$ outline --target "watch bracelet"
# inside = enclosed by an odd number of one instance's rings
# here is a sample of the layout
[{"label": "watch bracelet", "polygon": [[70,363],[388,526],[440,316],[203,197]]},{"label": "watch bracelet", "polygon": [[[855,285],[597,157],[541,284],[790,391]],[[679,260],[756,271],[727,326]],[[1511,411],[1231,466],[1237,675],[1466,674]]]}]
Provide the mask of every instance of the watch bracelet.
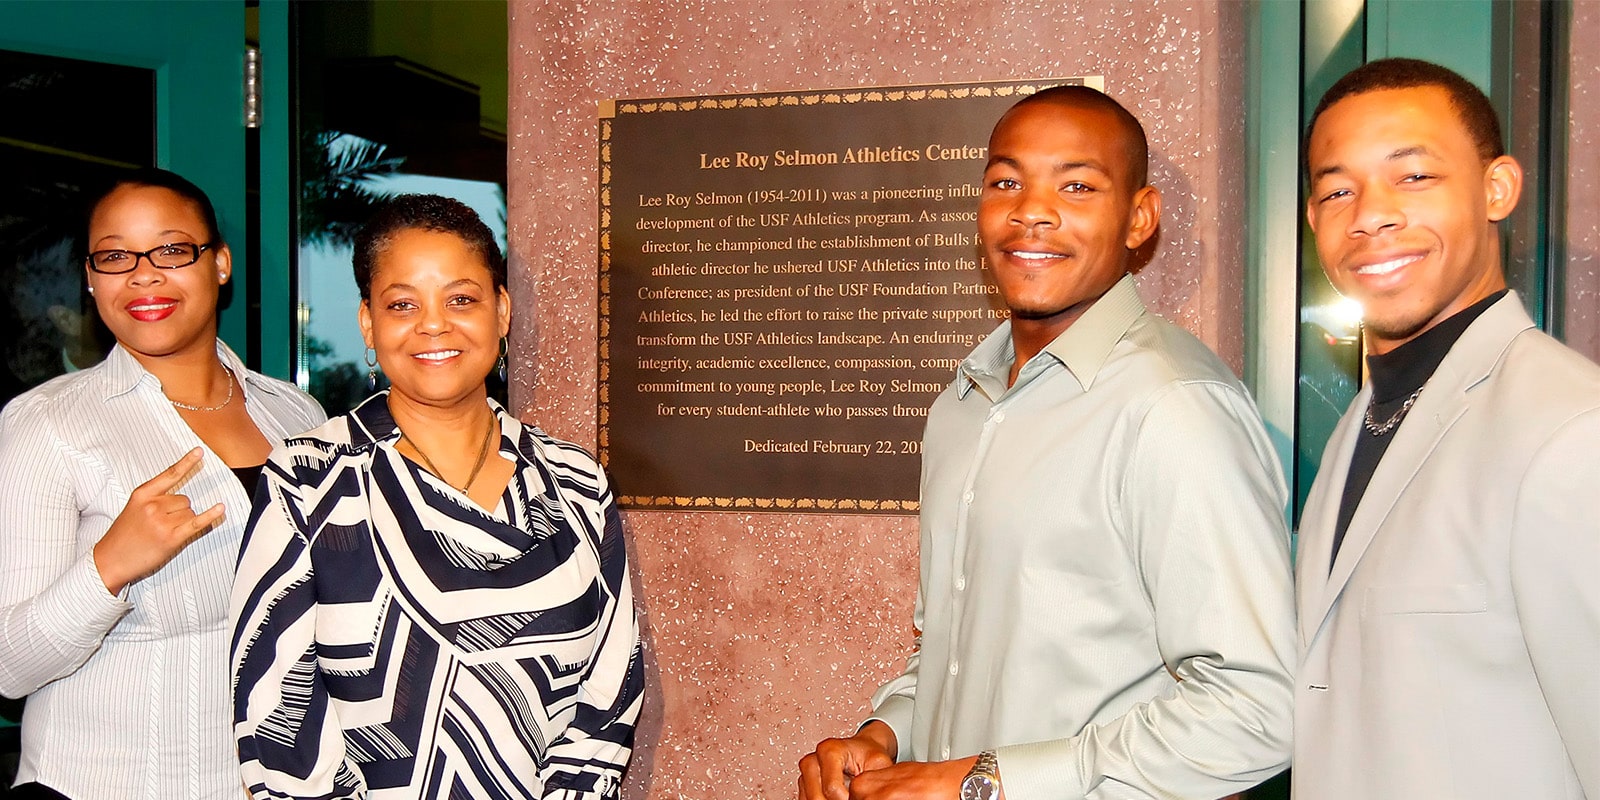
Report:
[{"label": "watch bracelet", "polygon": [[968,775],[983,774],[998,778],[998,761],[996,751],[991,748],[980,752],[973,767],[969,770]]}]

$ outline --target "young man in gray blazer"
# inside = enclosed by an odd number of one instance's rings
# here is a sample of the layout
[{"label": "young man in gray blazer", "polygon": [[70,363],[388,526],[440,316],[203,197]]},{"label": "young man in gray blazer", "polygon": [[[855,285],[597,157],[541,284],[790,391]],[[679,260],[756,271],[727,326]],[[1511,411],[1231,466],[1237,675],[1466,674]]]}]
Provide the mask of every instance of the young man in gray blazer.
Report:
[{"label": "young man in gray blazer", "polygon": [[1498,224],[1514,210],[1524,183],[1521,168],[1502,148],[1498,121],[1484,93],[1450,70],[1423,62],[1393,58],[1366,64],[1331,87],[1312,118],[1307,151],[1311,189],[1307,212],[1324,270],[1341,294],[1362,303],[1370,377],[1330,439],[1302,520],[1297,576],[1301,663],[1296,689],[1294,785],[1296,800],[1412,798],[1600,798],[1600,523],[1600,368],[1538,330],[1504,279]]}]

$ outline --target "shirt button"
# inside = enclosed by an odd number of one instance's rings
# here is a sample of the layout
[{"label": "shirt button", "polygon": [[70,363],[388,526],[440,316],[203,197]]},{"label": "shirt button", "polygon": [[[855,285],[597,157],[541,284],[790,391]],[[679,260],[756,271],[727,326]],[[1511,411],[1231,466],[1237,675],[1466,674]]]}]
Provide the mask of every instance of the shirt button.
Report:
[{"label": "shirt button", "polygon": [[999,423],[1004,421],[1005,417],[1005,413],[1001,411],[995,414],[993,418],[994,422]]},{"label": "shirt button", "polygon": [[942,760],[949,760],[950,756],[951,750],[949,746],[944,746],[941,750],[941,754]]},{"label": "shirt button", "polygon": [[964,575],[957,577],[954,584],[956,591],[963,591],[966,585],[966,580]]},{"label": "shirt button", "polygon": [[949,669],[949,674],[952,676],[956,676],[959,671],[959,664],[956,662],[951,662]]},{"label": "shirt button", "polygon": [[974,493],[971,491],[967,491],[963,496],[963,502],[967,504],[971,504],[974,499]]}]

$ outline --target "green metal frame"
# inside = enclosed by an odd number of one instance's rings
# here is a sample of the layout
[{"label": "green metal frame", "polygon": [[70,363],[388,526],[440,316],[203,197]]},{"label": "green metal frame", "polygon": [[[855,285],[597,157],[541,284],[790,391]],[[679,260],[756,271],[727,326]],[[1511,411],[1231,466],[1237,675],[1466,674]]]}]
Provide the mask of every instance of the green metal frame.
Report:
[{"label": "green metal frame", "polygon": [[1292,344],[1297,336],[1299,215],[1284,211],[1299,208],[1300,81],[1298,72],[1281,69],[1283,63],[1299,64],[1302,17],[1300,3],[1268,0],[1253,0],[1250,12],[1249,57],[1250,71],[1246,102],[1247,164],[1247,260],[1245,322],[1245,384],[1253,392],[1286,475],[1294,475],[1296,353]]},{"label": "green metal frame", "polygon": [[[113,0],[83,0],[79,2],[39,2],[35,0],[0,1],[0,48],[153,69],[157,77],[157,164],[182,174],[207,191],[216,208],[225,239],[244,243],[246,226],[243,118],[243,2],[117,2]],[[246,352],[252,334],[247,324],[244,291],[252,266],[242,249],[233,252],[233,279],[237,287],[220,313],[219,335],[240,353]]]},{"label": "green metal frame", "polygon": [[291,216],[294,174],[291,158],[295,150],[292,144],[294,116],[291,81],[290,13],[289,0],[259,0],[259,41],[263,106],[260,132],[260,282],[259,371],[284,380],[294,381],[294,339],[293,255],[297,238]]},{"label": "green metal frame", "polygon": [[[1339,363],[1345,357],[1312,338],[1301,337],[1298,323],[1293,348],[1296,354],[1295,466],[1292,479],[1296,522],[1319,467],[1328,437],[1359,386],[1359,355],[1349,364]],[[1301,59],[1300,94],[1296,103],[1297,135],[1301,139],[1317,102],[1338,78],[1366,61],[1367,38],[1366,13],[1373,3],[1362,0],[1307,0],[1301,34]],[[1299,151],[1296,157],[1294,219],[1298,234],[1296,323],[1307,309],[1334,301],[1338,295],[1321,270],[1312,235],[1304,216],[1307,189],[1303,165],[1304,153]]]},{"label": "green metal frame", "polygon": [[1488,91],[1493,89],[1495,47],[1495,0],[1368,0],[1365,5],[1366,61],[1390,57],[1406,57],[1426,60],[1449,67]]}]

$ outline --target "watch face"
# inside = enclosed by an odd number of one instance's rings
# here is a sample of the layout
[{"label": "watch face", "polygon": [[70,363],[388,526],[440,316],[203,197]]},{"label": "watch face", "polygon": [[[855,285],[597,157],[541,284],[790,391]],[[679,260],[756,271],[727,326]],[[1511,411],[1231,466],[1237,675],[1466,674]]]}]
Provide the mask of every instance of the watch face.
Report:
[{"label": "watch face", "polygon": [[998,788],[991,776],[979,774],[966,776],[962,784],[960,796],[961,800],[998,800]]}]

